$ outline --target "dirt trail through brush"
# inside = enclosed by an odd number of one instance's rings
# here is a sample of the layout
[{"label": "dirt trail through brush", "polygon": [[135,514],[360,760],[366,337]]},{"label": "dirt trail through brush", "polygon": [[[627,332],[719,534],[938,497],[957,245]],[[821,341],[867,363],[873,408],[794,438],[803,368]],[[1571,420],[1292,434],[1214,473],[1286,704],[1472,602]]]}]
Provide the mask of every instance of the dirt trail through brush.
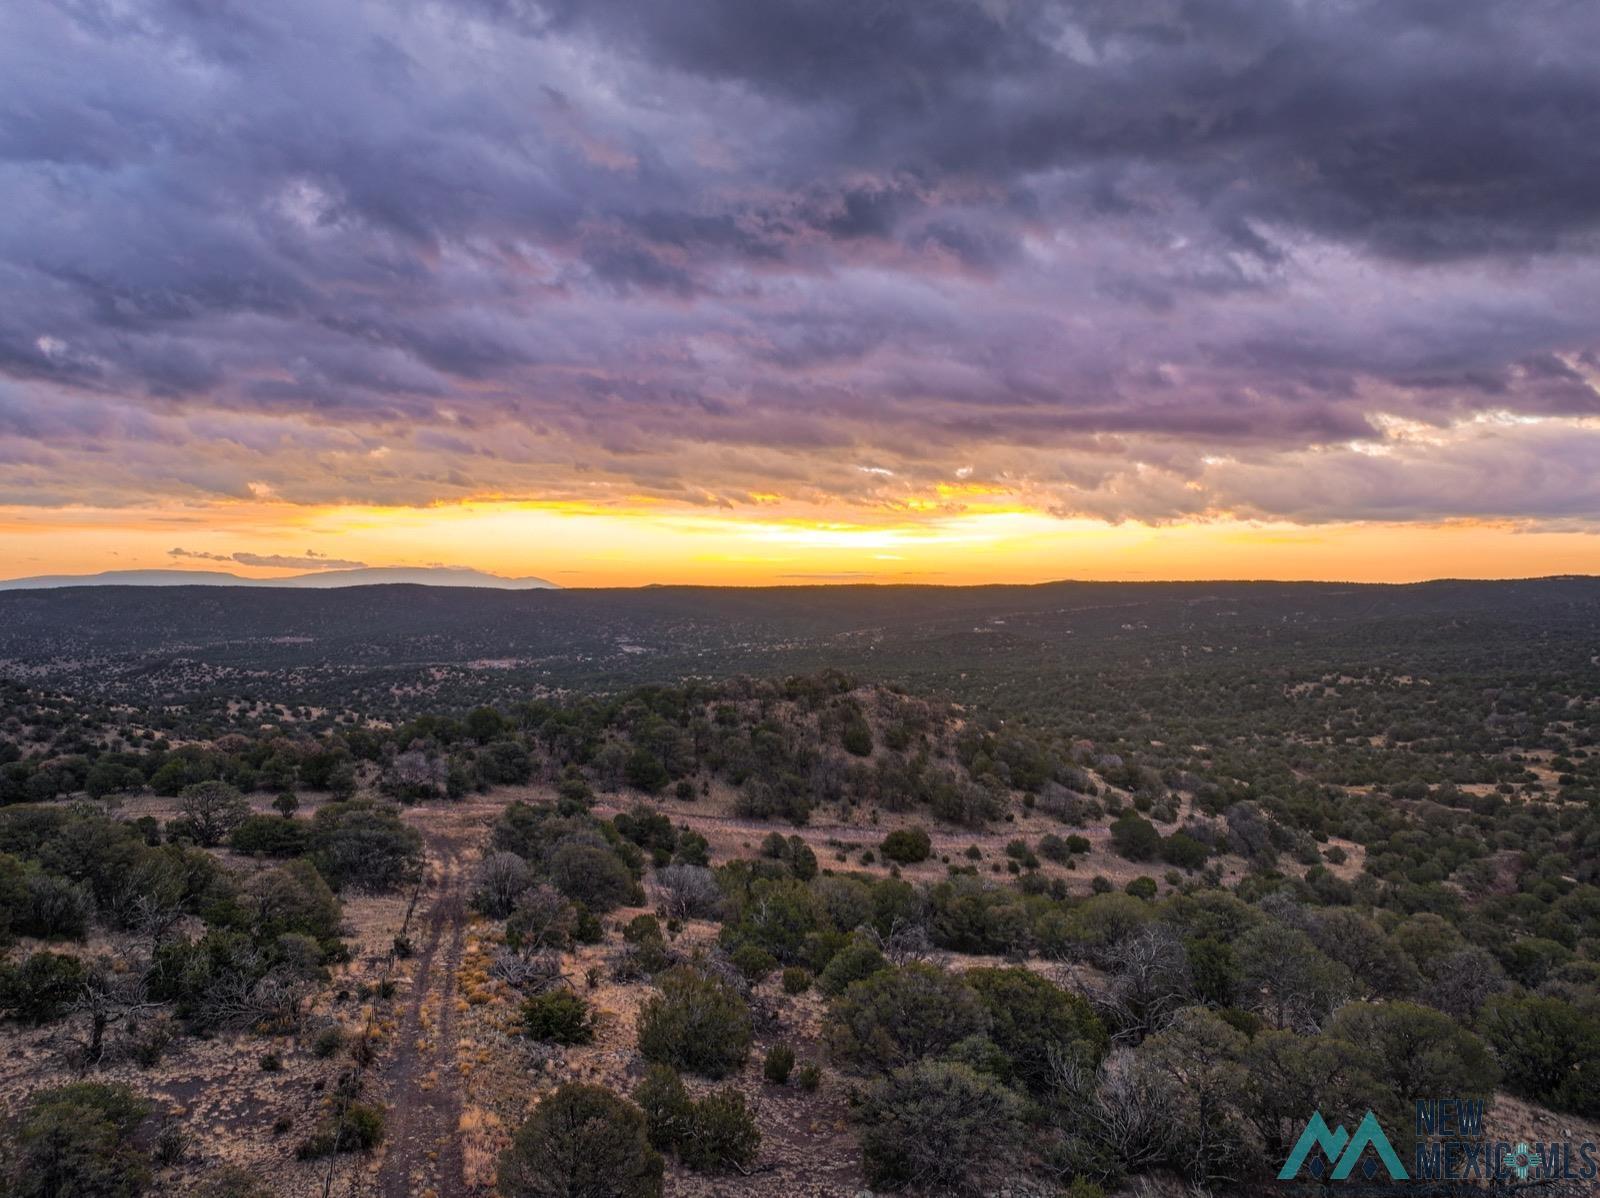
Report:
[{"label": "dirt trail through brush", "polygon": [[393,1044],[379,1067],[389,1112],[387,1150],[379,1174],[377,1192],[380,1198],[459,1198],[466,1194],[458,1130],[462,1105],[455,1030],[458,974],[466,938],[469,865],[460,840],[448,831],[425,830],[434,885],[414,943],[421,941],[408,989],[402,998]]}]

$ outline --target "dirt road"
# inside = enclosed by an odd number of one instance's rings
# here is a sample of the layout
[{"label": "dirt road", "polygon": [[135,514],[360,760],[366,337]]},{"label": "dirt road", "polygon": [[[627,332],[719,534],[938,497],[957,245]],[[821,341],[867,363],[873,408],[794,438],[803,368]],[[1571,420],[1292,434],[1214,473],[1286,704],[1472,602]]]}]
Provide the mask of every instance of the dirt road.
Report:
[{"label": "dirt road", "polygon": [[454,827],[431,827],[418,820],[426,838],[432,889],[412,940],[418,945],[409,980],[399,1004],[400,1016],[392,1043],[378,1067],[380,1089],[389,1108],[387,1150],[379,1171],[377,1192],[380,1198],[462,1198],[465,1194],[458,1128],[462,1107],[456,1031],[457,978],[466,937],[471,864],[465,836]]}]

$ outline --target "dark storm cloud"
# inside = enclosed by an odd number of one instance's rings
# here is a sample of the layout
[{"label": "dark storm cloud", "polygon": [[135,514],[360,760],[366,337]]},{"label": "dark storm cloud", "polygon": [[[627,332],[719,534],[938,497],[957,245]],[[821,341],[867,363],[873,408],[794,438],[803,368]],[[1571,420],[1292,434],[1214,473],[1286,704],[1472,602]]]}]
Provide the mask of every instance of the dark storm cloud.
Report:
[{"label": "dark storm cloud", "polygon": [[594,29],[631,47],[643,60],[745,85],[832,116],[833,150],[864,166],[1008,177],[1052,169],[1097,168],[1088,180],[1105,206],[1138,209],[1148,203],[1118,178],[1123,164],[1156,163],[1169,168],[1171,184],[1207,207],[1218,230],[1259,251],[1249,220],[1279,221],[1369,243],[1381,252],[1422,259],[1498,251],[1549,250],[1593,231],[1600,164],[1600,86],[1590,48],[1600,36],[1600,10],[1580,0],[1328,0],[1311,4],[1285,0],[929,0],[916,4],[818,4],[800,0],[689,0],[671,5],[638,5],[626,0],[552,3],[553,26]]},{"label": "dark storm cloud", "polygon": [[[431,502],[486,494],[562,498],[638,494],[718,506],[755,494],[892,506],[967,469],[1055,511],[1156,519],[1216,509],[1321,518],[1449,513],[1450,462],[1587,444],[1599,411],[1600,246],[1599,8],[1565,0],[937,0],[824,4],[809,0],[483,0],[206,5],[177,0],[23,0],[0,10],[0,382],[0,457],[40,502],[268,494],[298,502]],[[1572,515],[1534,470],[1517,470],[1497,495],[1505,513]],[[1571,436],[1539,439],[1502,415],[1555,419]],[[1404,438],[1382,462],[1349,447]]]}]

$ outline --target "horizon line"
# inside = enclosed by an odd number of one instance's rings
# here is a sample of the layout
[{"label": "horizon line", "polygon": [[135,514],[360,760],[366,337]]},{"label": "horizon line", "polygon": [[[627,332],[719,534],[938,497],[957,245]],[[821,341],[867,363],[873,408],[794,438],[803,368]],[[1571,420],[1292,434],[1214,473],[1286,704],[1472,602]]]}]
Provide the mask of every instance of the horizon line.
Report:
[{"label": "horizon line", "polygon": [[[117,589],[172,589],[185,586],[225,588],[247,583],[249,589],[314,590],[344,590],[391,586],[413,586],[455,590],[548,591],[588,592],[674,589],[725,590],[810,590],[864,588],[909,588],[966,589],[1033,588],[1064,585],[1095,586],[1126,585],[1146,586],[1265,585],[1295,586],[1332,585],[1355,587],[1414,587],[1454,583],[1518,583],[1568,581],[1600,581],[1600,574],[1565,572],[1535,575],[1493,576],[1446,575],[1401,581],[1361,580],[1328,576],[1308,578],[1264,577],[1147,578],[1143,577],[1083,578],[1067,576],[1029,581],[960,582],[879,580],[874,578],[797,580],[747,583],[667,582],[603,585],[567,585],[548,582],[542,575],[501,575],[471,567],[371,566],[349,571],[312,571],[275,578],[257,578],[221,571],[157,568],[0,577],[0,589],[14,590]],[[434,571],[442,573],[475,573],[500,582],[541,581],[545,586],[510,588],[468,583],[356,582],[343,586],[311,587],[289,585],[300,579],[387,570]],[[197,582],[161,585],[137,582],[96,583],[91,580],[119,573],[197,575]],[[40,579],[64,580],[32,588],[6,586]],[[204,580],[230,578],[237,583]]]}]

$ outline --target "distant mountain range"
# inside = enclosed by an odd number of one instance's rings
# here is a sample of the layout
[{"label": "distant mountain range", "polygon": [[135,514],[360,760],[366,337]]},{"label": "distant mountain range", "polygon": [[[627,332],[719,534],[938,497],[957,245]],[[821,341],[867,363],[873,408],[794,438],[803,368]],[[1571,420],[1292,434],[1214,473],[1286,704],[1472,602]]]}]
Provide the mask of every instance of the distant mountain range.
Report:
[{"label": "distant mountain range", "polygon": [[450,587],[473,587],[505,590],[560,589],[558,585],[537,577],[508,578],[466,568],[434,567],[367,567],[352,569],[318,571],[271,579],[248,578],[221,571],[163,569],[112,571],[86,575],[45,575],[0,581],[0,590],[23,590],[86,586],[211,586],[327,589],[380,584],[407,584]]}]

